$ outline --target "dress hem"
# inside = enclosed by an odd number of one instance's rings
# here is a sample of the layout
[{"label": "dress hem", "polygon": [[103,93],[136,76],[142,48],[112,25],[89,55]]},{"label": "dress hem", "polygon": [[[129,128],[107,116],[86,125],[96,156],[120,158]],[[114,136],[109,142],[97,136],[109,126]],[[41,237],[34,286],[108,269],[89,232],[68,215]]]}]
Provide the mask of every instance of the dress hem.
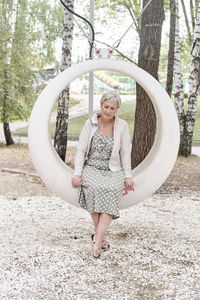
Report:
[{"label": "dress hem", "polygon": [[120,218],[120,215],[116,215],[103,211],[91,211],[84,207],[80,206],[80,208],[82,208],[89,212],[90,213],[105,213],[113,216],[112,219],[116,219]]}]

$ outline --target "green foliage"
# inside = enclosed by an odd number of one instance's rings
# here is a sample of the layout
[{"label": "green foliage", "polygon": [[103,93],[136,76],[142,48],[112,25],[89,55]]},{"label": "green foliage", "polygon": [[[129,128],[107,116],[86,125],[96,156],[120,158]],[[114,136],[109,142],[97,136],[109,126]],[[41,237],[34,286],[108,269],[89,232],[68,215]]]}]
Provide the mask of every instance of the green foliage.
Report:
[{"label": "green foliage", "polygon": [[180,40],[180,49],[181,57],[181,61],[185,63],[182,63],[182,69],[183,73],[188,73],[189,69],[190,62],[191,56],[191,44],[187,35],[185,37],[181,37]]},{"label": "green foliage", "polygon": [[141,10],[141,0],[131,0],[133,1],[127,0],[129,1],[121,0],[116,0],[118,1],[112,0],[96,0],[95,3],[95,9],[98,10],[103,9],[104,13],[104,20],[101,21],[105,22],[109,21],[110,18],[111,20],[116,22],[118,17],[119,17],[119,14],[123,14],[124,16],[127,12],[131,17],[132,19],[134,18],[136,19],[139,14]]},{"label": "green foliage", "polygon": [[[7,2],[0,0],[0,24],[4,24],[0,28],[0,120],[3,121],[3,111],[7,110],[8,116],[8,121],[28,118],[34,102],[37,95],[33,88],[34,76],[34,69],[40,69],[47,64],[55,63],[55,41],[57,37],[61,36],[62,32],[62,27],[63,9],[60,4],[51,6],[48,0],[38,0],[34,1],[22,0],[18,0],[17,13],[14,33],[12,36],[10,23],[12,12],[12,1]],[[8,61],[8,55],[10,58]]]}]

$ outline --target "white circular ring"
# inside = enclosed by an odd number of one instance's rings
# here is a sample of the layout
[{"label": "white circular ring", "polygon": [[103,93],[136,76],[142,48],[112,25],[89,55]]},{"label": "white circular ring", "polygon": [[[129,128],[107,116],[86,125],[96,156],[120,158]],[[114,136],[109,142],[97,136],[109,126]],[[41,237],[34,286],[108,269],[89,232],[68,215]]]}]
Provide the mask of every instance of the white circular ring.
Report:
[{"label": "white circular ring", "polygon": [[149,153],[142,163],[133,170],[132,174],[134,181],[134,187],[135,191],[128,191],[124,193],[120,202],[120,210],[129,207],[151,196],[163,183],[171,172],[177,157],[179,142],[179,126],[177,116],[172,101],[160,83],[148,73],[135,65],[130,63],[109,59],[95,59],[77,64],[67,69],[52,80],[42,92],[35,103],[30,119],[28,136],[29,140],[29,147],[33,163],[39,175],[52,192],[69,203],[79,207],[77,199],[77,189],[72,188],[71,181],[73,174],[73,170],[66,165],[59,157],[52,144],[49,131],[49,122],[51,111],[56,100],[63,89],[72,81],[83,74],[97,70],[111,70],[121,72],[132,78],[140,84],[148,94],[153,104],[156,114],[156,134],[153,146]]}]

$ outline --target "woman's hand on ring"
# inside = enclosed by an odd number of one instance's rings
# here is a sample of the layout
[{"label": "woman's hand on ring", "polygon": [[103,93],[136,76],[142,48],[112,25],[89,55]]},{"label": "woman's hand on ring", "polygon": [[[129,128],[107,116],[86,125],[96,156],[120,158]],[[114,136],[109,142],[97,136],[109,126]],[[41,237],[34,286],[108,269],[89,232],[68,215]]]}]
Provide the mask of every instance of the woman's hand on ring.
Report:
[{"label": "woman's hand on ring", "polygon": [[72,186],[75,188],[79,188],[77,187],[81,186],[82,182],[82,177],[78,175],[75,175],[72,179]]},{"label": "woman's hand on ring", "polygon": [[125,183],[127,190],[133,190],[133,178],[131,177],[129,178],[125,178]]}]

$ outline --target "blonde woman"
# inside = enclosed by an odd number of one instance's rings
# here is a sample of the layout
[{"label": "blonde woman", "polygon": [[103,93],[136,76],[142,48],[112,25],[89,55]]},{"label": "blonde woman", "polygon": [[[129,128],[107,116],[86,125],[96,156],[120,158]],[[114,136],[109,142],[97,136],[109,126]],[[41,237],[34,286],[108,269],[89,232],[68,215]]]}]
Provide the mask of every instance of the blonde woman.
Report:
[{"label": "blonde woman", "polygon": [[75,171],[72,180],[72,186],[76,188],[80,187],[79,197],[78,199],[80,206],[88,211],[91,215],[94,225],[95,235],[91,235],[92,241],[92,254],[94,258],[99,258],[101,254],[102,250],[107,250],[110,246],[105,239],[105,234],[112,219],[119,219],[119,202],[122,196],[124,184],[128,190],[133,190],[133,179],[131,175],[130,146],[130,137],[127,122],[117,117],[116,114],[121,104],[121,99],[119,95],[113,92],[106,92],[100,99],[101,113],[96,113],[89,119],[85,123],[81,132],[75,160]]}]

